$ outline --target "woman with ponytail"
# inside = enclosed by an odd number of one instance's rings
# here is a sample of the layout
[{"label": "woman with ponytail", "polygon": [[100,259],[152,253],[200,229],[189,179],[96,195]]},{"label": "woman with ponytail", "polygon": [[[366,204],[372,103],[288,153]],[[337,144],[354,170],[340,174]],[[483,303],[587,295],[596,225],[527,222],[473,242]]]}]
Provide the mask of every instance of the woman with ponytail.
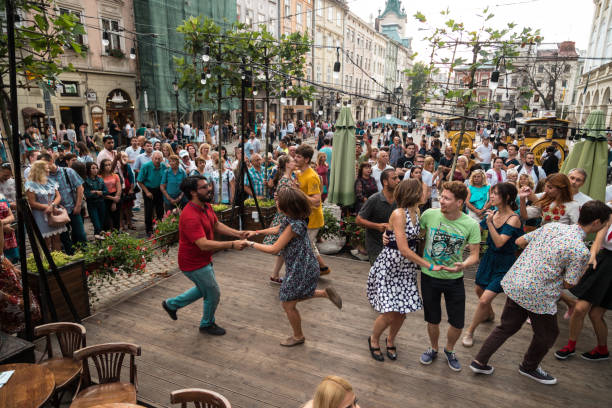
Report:
[{"label": "woman with ponytail", "polygon": [[475,290],[479,300],[471,325],[467,330],[462,341],[464,347],[471,347],[473,343],[473,333],[479,324],[486,321],[493,321],[495,316],[491,306],[492,301],[498,294],[503,292],[501,281],[516,259],[517,246],[515,240],[523,234],[522,225],[519,217],[515,212],[518,208],[516,203],[517,189],[512,183],[503,182],[495,185],[490,189],[489,201],[491,205],[497,207],[497,211],[487,211],[486,216],[480,223],[482,230],[489,230],[486,243],[487,248],[478,268],[475,281]]}]

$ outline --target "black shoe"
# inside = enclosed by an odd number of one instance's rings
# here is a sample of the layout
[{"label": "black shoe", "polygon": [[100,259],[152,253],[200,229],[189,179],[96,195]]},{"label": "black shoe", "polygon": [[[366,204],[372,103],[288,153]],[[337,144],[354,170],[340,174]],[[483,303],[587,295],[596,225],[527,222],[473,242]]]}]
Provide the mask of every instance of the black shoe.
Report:
[{"label": "black shoe", "polygon": [[539,366],[534,370],[526,370],[521,366],[519,364],[519,374],[529,377],[538,382],[542,384],[549,385],[553,385],[557,383],[557,379],[545,371]]},{"label": "black shoe", "polygon": [[202,333],[206,333],[212,335],[218,336],[226,334],[226,333],[225,329],[221,328],[221,327],[214,323],[209,326],[205,327],[200,327],[199,330]]},{"label": "black shoe", "polygon": [[557,359],[561,360],[565,360],[571,356],[575,354],[575,350],[570,349],[568,348],[570,347],[566,346],[561,349],[555,352],[554,354]]},{"label": "black shoe", "polygon": [[386,348],[386,353],[389,359],[392,360],[396,360],[397,358],[397,350],[395,346],[390,347],[386,344],[388,344],[388,339],[385,340]]},{"label": "black shoe", "polygon": [[163,301],[162,302],[162,306],[172,320],[177,320],[177,315],[176,310],[172,310],[167,304],[165,300]]},{"label": "black shoe", "polygon": [[609,358],[609,353],[604,354],[600,353],[597,349],[594,349],[589,352],[582,353],[581,356],[584,359],[590,361],[597,361],[608,360]]},{"label": "black shoe", "polygon": [[368,337],[368,343],[370,352],[372,357],[376,360],[382,362],[384,361],[384,357],[380,351],[380,347],[376,348],[373,348],[371,345],[371,337]]},{"label": "black shoe", "polygon": [[494,371],[494,367],[485,364],[485,365],[480,364],[475,361],[472,361],[470,365],[470,368],[474,373],[481,374],[491,375]]}]

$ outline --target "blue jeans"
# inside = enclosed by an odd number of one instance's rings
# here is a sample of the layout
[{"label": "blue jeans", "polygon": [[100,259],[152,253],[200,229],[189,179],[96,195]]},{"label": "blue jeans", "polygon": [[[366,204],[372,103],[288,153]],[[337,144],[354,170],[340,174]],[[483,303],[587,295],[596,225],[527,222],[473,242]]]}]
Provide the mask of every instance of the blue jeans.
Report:
[{"label": "blue jeans", "polygon": [[66,253],[70,255],[74,254],[73,244],[78,243],[86,243],[87,240],[84,228],[83,219],[80,214],[70,214],[70,223],[67,224],[68,230],[60,234],[60,240],[63,246]]},{"label": "blue jeans", "polygon": [[200,327],[207,327],[213,324],[215,320],[214,315],[219,302],[220,294],[219,286],[216,281],[213,268],[211,263],[199,269],[189,272],[183,272],[185,276],[195,283],[196,286],[177,296],[166,300],[167,305],[174,310],[184,307],[203,297],[203,316],[201,320]]}]

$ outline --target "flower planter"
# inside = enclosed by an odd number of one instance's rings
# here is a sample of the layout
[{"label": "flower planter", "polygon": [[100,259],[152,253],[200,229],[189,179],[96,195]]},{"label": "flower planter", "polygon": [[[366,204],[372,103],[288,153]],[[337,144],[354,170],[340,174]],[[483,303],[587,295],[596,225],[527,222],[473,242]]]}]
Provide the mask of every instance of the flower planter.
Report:
[{"label": "flower planter", "polygon": [[316,244],[318,249],[321,254],[330,255],[340,252],[344,246],[346,242],[346,237],[333,237],[335,238],[324,239],[323,242]]},{"label": "flower planter", "polygon": [[178,244],[179,237],[179,233],[177,229],[176,231],[167,233],[159,236],[155,238],[157,242],[156,243],[156,247],[169,246],[174,244]]},{"label": "flower planter", "polygon": [[[244,230],[261,230],[262,226],[260,220],[263,219],[266,227],[269,227],[277,211],[276,207],[260,207],[260,212],[257,217],[253,218],[253,213],[257,213],[257,208],[254,206],[249,206],[244,209],[242,228]],[[251,240],[261,243],[264,237],[265,236],[259,235],[257,237],[253,237]]]},{"label": "flower planter", "polygon": [[[57,268],[61,278],[80,319],[82,319],[90,315],[89,297],[87,279],[84,261],[78,261]],[[56,309],[58,321],[75,321],[71,312],[54,275],[51,271],[46,271],[50,294],[51,299]],[[41,297],[41,284],[39,274],[28,272],[31,288],[33,292],[38,298],[42,307],[47,307],[47,304],[43,305]]]},{"label": "flower planter", "polygon": [[[237,208],[233,215],[233,209],[229,208],[222,211],[215,211],[218,221],[226,225],[231,228],[235,229],[239,229],[240,225],[239,220],[239,212]],[[235,238],[219,234],[216,231],[214,234],[214,240],[223,241],[234,240]]]}]

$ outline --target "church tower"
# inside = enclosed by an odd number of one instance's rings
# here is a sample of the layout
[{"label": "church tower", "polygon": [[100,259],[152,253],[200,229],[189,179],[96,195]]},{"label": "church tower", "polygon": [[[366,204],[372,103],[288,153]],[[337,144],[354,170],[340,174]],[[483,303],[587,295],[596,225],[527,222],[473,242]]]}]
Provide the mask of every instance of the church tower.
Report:
[{"label": "church tower", "polygon": [[405,38],[404,39],[407,21],[407,15],[399,0],[386,0],[385,9],[381,13],[379,8],[379,14],[375,21],[375,27],[377,31],[409,48],[411,45],[411,38]]}]

